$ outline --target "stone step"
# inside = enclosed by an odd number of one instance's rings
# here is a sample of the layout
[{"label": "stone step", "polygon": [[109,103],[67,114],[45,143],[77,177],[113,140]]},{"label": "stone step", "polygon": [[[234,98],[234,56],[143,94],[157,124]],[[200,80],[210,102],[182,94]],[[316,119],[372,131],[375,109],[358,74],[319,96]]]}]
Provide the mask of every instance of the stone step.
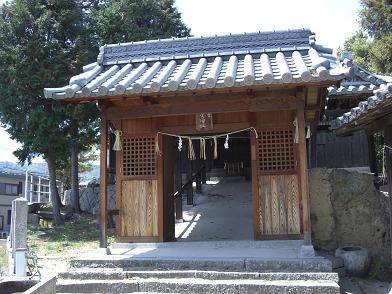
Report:
[{"label": "stone step", "polygon": [[337,283],[333,281],[327,281],[321,280],[317,281],[297,280],[293,281],[289,280],[276,280],[272,281],[258,280],[212,280],[184,278],[162,279],[152,279],[106,280],[59,280],[57,284],[57,293],[119,293],[144,292],[167,293],[186,293],[190,294],[203,293],[266,293],[273,294],[277,293],[306,294],[310,293],[317,294],[339,294],[339,287]]},{"label": "stone step", "polygon": [[310,281],[321,281],[319,280],[338,282],[338,277],[336,273],[269,273],[247,272],[229,272],[207,271],[129,271],[107,270],[103,271],[100,269],[97,270],[85,269],[63,272],[58,273],[58,278],[62,280],[109,280],[140,279],[144,279],[155,278],[157,279],[188,278],[214,280],[260,280],[269,281],[282,280],[293,281],[297,280]]},{"label": "stone step", "polygon": [[85,258],[78,258],[71,261],[71,267],[75,269],[80,268],[117,268],[125,270],[192,270],[209,271],[266,272],[332,272],[331,261],[320,257],[308,258],[277,259],[255,258],[204,258],[200,257],[196,258],[139,258],[134,256],[127,258],[120,255],[108,255],[108,256]]}]

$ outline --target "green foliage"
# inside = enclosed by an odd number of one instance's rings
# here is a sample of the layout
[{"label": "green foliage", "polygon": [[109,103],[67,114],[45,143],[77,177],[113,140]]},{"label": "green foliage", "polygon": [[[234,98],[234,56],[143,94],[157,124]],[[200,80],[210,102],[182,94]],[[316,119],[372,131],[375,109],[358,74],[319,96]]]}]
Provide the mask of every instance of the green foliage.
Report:
[{"label": "green foliage", "polygon": [[392,32],[384,36],[378,38],[373,41],[372,46],[370,50],[370,60],[372,68],[377,72],[388,75],[392,75]]},{"label": "green foliage", "polygon": [[20,161],[30,160],[39,153],[45,156],[50,152],[61,155],[66,153],[67,137],[67,108],[54,101],[44,98],[42,93],[44,87],[50,85],[57,86],[64,85],[70,77],[78,72],[81,64],[86,62],[87,55],[82,39],[82,12],[76,1],[64,1],[56,0],[45,2],[37,0],[17,0],[8,6],[3,6],[0,13],[0,120],[12,137],[23,144],[16,154]]},{"label": "green foliage", "polygon": [[368,38],[368,36],[362,30],[358,31],[351,37],[344,42],[343,48],[338,48],[338,55],[340,56],[343,51],[348,51],[353,57],[355,63],[361,66],[370,70],[369,66],[370,54],[370,50],[372,46],[372,42]]},{"label": "green foliage", "polygon": [[[91,172],[93,169],[93,165],[92,163],[98,159],[98,155],[92,151],[83,151],[79,153],[79,157],[78,168],[79,173],[87,172]],[[67,190],[71,188],[71,162],[69,161],[62,161],[57,164],[57,173],[58,177],[64,185],[64,189]]]},{"label": "green foliage", "polygon": [[8,275],[8,255],[7,250],[5,244],[4,245],[0,245],[0,277]]},{"label": "green foliage", "polygon": [[361,27],[372,37],[376,38],[376,39],[386,35],[391,34],[392,30],[392,5],[390,0],[361,0],[362,9],[359,14]]},{"label": "green foliage", "polygon": [[104,44],[145,40],[163,38],[189,36],[190,31],[180,19],[180,14],[174,6],[174,0],[112,0],[100,5],[95,5],[92,9],[88,19],[89,29],[98,44]]},{"label": "green foliage", "polygon": [[362,30],[359,31],[347,40],[345,42],[342,49],[339,48],[339,51],[348,50],[352,55],[355,63],[371,71],[381,74],[392,75],[392,5],[388,5],[386,0],[361,0],[362,8],[359,15]]}]

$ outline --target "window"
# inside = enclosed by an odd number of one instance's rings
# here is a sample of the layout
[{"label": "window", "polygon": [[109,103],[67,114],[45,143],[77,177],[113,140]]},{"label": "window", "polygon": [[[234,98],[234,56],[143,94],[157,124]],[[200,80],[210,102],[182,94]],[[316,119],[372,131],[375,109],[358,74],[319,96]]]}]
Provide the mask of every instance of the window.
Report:
[{"label": "window", "polygon": [[8,210],[7,213],[7,225],[10,225],[11,223],[11,210]]},{"label": "window", "polygon": [[0,216],[0,230],[3,230],[4,228],[4,216]]},{"label": "window", "polygon": [[0,194],[5,195],[15,195],[15,196],[19,195],[18,190],[18,186],[20,185],[16,184],[4,183],[0,183]]}]

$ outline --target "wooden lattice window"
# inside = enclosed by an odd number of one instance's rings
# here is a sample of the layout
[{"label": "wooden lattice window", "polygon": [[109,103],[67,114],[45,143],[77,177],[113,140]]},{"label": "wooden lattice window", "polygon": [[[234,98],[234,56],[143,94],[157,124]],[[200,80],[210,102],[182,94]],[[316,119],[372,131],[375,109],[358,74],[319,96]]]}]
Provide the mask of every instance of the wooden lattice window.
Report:
[{"label": "wooden lattice window", "polygon": [[138,137],[129,137],[123,139],[123,149],[122,172],[123,176],[137,177],[141,177],[145,176],[147,177],[156,175],[156,166],[155,143],[155,136],[142,136]]},{"label": "wooden lattice window", "polygon": [[269,173],[286,172],[295,171],[296,167],[295,147],[293,130],[289,129],[283,129],[279,130],[268,130],[260,132],[257,140],[258,146],[258,170],[263,173]]}]

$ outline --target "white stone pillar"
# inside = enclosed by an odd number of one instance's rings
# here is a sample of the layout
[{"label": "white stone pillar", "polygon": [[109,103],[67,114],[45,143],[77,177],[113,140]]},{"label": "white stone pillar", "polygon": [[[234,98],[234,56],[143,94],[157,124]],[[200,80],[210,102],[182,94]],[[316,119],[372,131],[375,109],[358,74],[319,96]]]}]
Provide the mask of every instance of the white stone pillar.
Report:
[{"label": "white stone pillar", "polygon": [[28,201],[23,198],[18,198],[12,201],[12,236],[13,240],[12,245],[12,250],[14,258],[15,271],[15,275],[21,277],[26,276],[26,259],[27,243],[26,239],[27,231]]}]

